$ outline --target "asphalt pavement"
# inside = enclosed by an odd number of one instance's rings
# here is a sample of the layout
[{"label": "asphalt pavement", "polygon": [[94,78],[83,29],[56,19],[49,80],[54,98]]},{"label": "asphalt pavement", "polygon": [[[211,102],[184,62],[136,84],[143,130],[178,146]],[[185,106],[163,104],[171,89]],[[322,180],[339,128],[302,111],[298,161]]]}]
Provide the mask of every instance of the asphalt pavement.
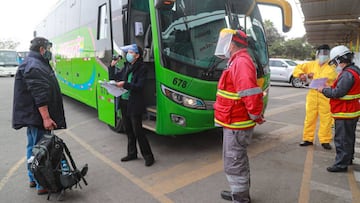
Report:
[{"label": "asphalt pavement", "polygon": [[[66,191],[64,201],[70,203],[95,202],[122,203],[223,203],[228,202],[220,198],[220,190],[229,189],[222,167],[222,146],[221,129],[190,135],[174,137],[165,137],[146,132],[154,153],[156,161],[152,167],[145,167],[143,158],[139,154],[139,159],[125,163],[119,161],[126,153],[127,136],[113,132],[108,126],[97,119],[97,111],[64,96],[64,102],[68,129],[56,132],[67,144],[79,168],[85,163],[89,164],[89,171],[86,178],[90,185]],[[328,151],[323,149],[316,138],[315,145],[308,147],[299,147],[305,113],[305,104],[306,88],[295,88],[280,84],[273,84],[270,90],[270,97],[265,117],[266,123],[256,127],[251,145],[248,150],[250,159],[251,173],[251,195],[253,203],[360,203],[359,175],[360,167],[360,138],[357,139],[354,165],[350,167],[348,173],[329,173],[325,169],[333,163],[335,156],[335,150]],[[37,195],[34,189],[28,187],[25,161],[26,143],[25,129],[15,130],[11,128],[12,99],[14,78],[2,77],[0,81],[0,161],[0,202],[30,203],[47,202],[46,197]],[[54,203],[58,194],[52,194],[50,201]]]}]

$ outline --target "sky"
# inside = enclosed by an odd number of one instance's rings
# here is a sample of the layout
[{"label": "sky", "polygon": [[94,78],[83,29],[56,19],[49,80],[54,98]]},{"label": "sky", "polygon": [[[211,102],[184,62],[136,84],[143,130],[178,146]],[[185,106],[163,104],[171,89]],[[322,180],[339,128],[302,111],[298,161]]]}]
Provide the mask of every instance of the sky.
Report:
[{"label": "sky", "polygon": [[[12,40],[21,43],[17,48],[18,51],[28,50],[30,43],[30,41],[33,37],[33,32],[35,28],[49,13],[59,0],[2,0],[0,10],[0,25],[1,29],[0,34],[0,40]],[[306,33],[303,24],[303,20],[300,5],[295,3],[296,0],[287,0],[291,3],[293,12],[293,28],[287,33],[282,33],[282,29],[281,25],[282,19],[280,9],[275,7],[261,6],[260,10],[264,20],[267,19],[272,21],[280,34],[285,35],[287,39],[292,38],[301,37]]]},{"label": "sky", "polygon": [[306,32],[303,23],[304,19],[299,0],[287,0],[291,5],[292,9],[293,19],[292,27],[290,31],[286,33],[282,33],[282,17],[280,8],[276,7],[268,6],[262,6],[264,5],[259,6],[263,21],[268,20],[269,20],[273,22],[275,27],[279,32],[280,34],[285,36],[286,40],[287,39],[302,37]]},{"label": "sky", "polygon": [[35,28],[48,14],[52,8],[57,2],[59,0],[2,0],[0,8],[0,40],[12,40],[21,43],[18,47],[18,51],[23,51],[28,50],[30,45],[30,41],[33,37],[33,32]]}]

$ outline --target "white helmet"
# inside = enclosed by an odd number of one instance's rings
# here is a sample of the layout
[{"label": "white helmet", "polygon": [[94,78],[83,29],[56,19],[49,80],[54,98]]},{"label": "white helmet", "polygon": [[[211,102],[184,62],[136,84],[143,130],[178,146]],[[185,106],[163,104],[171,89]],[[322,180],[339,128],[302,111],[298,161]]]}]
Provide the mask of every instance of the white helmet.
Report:
[{"label": "white helmet", "polygon": [[[352,59],[353,53],[347,47],[343,45],[339,45],[331,49],[330,54],[330,56],[329,65],[338,64],[342,61],[338,60],[341,58],[349,59]],[[349,58],[350,57],[352,58]]]}]

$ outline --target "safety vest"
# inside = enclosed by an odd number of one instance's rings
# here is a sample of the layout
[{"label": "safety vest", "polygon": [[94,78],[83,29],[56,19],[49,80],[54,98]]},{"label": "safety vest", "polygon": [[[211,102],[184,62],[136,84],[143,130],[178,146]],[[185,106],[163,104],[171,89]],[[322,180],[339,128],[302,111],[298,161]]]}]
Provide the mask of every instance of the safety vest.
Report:
[{"label": "safety vest", "polygon": [[[252,61],[245,48],[240,50],[231,57],[229,61],[229,67],[223,71],[218,84],[218,88],[216,96],[216,101],[214,105],[214,120],[216,124],[226,128],[240,130],[252,128],[257,124],[250,118],[249,113],[255,115],[261,115],[263,105],[261,88],[256,85],[256,70]],[[241,82],[237,82],[240,77]],[[246,98],[246,102],[242,97]]]},{"label": "safety vest", "polygon": [[[346,95],[340,98],[331,98],[330,101],[332,116],[337,119],[349,119],[356,118],[360,116],[360,78],[358,73],[353,70],[349,69],[345,70],[348,71],[354,76],[355,80],[353,85],[349,91]],[[336,80],[333,85],[332,87],[335,88],[338,82],[338,80]]]}]

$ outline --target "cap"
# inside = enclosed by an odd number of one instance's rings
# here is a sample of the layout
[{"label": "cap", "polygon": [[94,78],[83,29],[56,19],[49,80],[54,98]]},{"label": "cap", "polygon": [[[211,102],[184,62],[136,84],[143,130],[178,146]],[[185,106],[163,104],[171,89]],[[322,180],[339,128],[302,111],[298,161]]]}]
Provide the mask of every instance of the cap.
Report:
[{"label": "cap", "polygon": [[139,50],[137,45],[136,44],[132,44],[130,45],[129,45],[121,47],[120,48],[123,52],[127,53],[129,50],[135,52],[135,53],[139,53]]},{"label": "cap", "polygon": [[52,43],[47,40],[46,38],[40,37],[36,37],[32,40],[31,41],[31,46],[38,47],[42,47],[47,48],[52,46]]},{"label": "cap", "polygon": [[236,30],[234,31],[237,33],[233,34],[232,42],[233,41],[237,42],[246,46],[248,46],[247,36],[246,33],[241,30]]}]

